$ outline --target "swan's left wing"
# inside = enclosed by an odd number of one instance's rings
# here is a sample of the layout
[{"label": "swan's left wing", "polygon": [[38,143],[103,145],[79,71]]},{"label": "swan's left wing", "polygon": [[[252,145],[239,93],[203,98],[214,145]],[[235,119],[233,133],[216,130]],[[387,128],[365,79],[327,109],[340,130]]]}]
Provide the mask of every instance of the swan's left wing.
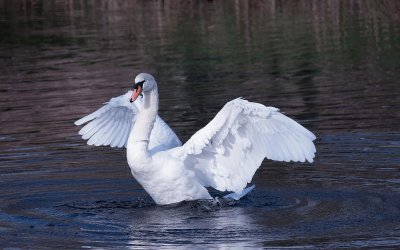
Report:
[{"label": "swan's left wing", "polygon": [[[105,146],[109,145],[112,147],[126,147],[127,142],[131,129],[142,106],[142,99],[138,98],[134,103],[130,103],[130,98],[133,92],[129,90],[126,94],[113,98],[102,107],[96,111],[76,121],[74,125],[80,125],[87,123],[79,132],[83,139],[88,140],[87,144],[90,145],[100,146],[101,145]],[[164,121],[157,115],[153,129],[150,136],[149,145],[149,149],[159,148],[166,149],[176,147],[182,144],[176,135]]]},{"label": "swan's left wing", "polygon": [[280,161],[307,161],[312,162],[316,151],[313,142],[315,135],[290,118],[280,113],[278,109],[251,102],[238,98],[226,104],[211,122],[192,136],[182,147],[176,149],[175,156],[183,160],[186,166],[192,169],[204,186],[211,186],[220,191],[232,191],[239,194],[251,180],[255,172],[261,164],[264,158]]}]

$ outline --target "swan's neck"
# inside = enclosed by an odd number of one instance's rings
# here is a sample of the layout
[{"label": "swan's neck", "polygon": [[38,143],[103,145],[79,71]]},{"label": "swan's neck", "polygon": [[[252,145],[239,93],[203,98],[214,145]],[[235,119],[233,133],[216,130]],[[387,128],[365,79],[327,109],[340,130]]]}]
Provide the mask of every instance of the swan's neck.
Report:
[{"label": "swan's neck", "polygon": [[130,135],[128,139],[128,151],[135,151],[133,152],[128,152],[128,154],[133,155],[131,154],[140,155],[144,154],[148,157],[148,148],[150,136],[158,113],[158,105],[159,103],[157,86],[151,90],[143,93],[143,106],[139,113],[133,126]]}]

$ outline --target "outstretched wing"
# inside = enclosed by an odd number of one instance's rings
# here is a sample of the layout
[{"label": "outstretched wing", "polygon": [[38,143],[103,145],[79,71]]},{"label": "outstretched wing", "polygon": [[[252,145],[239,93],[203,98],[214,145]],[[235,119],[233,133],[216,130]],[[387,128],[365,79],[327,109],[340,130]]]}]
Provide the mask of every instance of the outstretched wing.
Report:
[{"label": "outstretched wing", "polygon": [[250,181],[265,157],[272,160],[283,161],[307,161],[312,162],[316,151],[313,141],[316,137],[312,133],[290,118],[280,113],[278,109],[251,102],[238,98],[227,103],[211,122],[192,136],[184,145],[175,151],[176,156],[181,158],[187,167],[192,168],[204,186],[211,186],[220,191],[232,191],[239,194]]},{"label": "outstretched wing", "polygon": [[[136,118],[142,107],[142,101],[139,97],[133,104],[129,101],[133,91],[128,91],[126,94],[113,98],[102,107],[96,111],[76,121],[74,125],[81,125],[88,122],[79,132],[83,139],[88,140],[86,144],[91,145],[99,146],[101,145],[115,147],[126,147],[128,138]],[[161,147],[165,149],[180,146],[181,143],[177,136],[161,118],[157,116],[150,138],[149,144],[149,148]]]}]

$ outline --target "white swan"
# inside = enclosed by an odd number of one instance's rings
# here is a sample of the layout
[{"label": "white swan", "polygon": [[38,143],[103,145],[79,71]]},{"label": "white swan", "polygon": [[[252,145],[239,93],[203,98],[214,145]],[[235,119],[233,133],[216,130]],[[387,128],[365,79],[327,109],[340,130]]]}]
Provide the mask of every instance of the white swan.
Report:
[{"label": "white swan", "polygon": [[[221,191],[231,191],[230,198],[239,199],[248,192],[251,188],[244,189],[250,183],[255,172],[261,164],[264,158],[280,161],[307,161],[312,162],[316,151],[313,141],[316,137],[309,131],[293,120],[280,113],[278,109],[247,101],[239,98],[229,102],[222,108],[211,122],[197,132],[183,145],[176,135],[158,115],[158,106],[159,102],[157,85],[155,79],[150,74],[142,73],[135,77],[134,89],[121,96],[113,98],[101,108],[75,122],[76,126],[88,122],[79,132],[89,145],[109,145],[113,147],[127,147],[127,159],[133,175],[154,200],[158,204],[170,204],[185,200],[208,199],[212,198],[205,187],[212,187]],[[137,97],[142,94],[142,98]]]}]

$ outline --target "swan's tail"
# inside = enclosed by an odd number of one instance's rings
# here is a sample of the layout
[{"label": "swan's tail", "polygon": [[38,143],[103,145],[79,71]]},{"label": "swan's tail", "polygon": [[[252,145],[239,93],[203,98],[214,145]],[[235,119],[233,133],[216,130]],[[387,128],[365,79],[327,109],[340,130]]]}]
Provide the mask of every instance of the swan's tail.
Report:
[{"label": "swan's tail", "polygon": [[226,195],[222,198],[229,199],[239,200],[255,188],[255,185],[251,185],[253,186],[250,186],[246,188],[239,194],[235,193],[231,193],[227,195]]}]

